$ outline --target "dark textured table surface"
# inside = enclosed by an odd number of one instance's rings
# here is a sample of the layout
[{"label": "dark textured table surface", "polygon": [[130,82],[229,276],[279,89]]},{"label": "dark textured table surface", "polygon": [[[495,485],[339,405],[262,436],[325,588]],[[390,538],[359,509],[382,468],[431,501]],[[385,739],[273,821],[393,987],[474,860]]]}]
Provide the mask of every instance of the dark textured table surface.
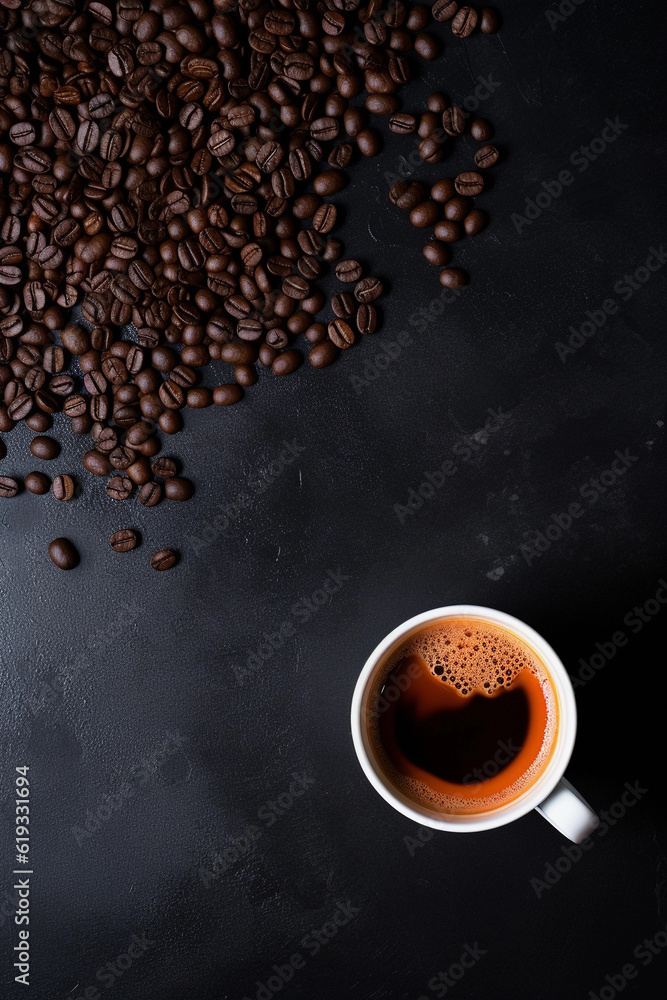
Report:
[{"label": "dark textured table surface", "polygon": [[[48,999],[105,996],[134,1000],[437,997],[551,1000],[566,998],[659,997],[667,974],[667,841],[664,804],[663,632],[665,619],[664,414],[665,395],[664,14],[658,4],[509,4],[499,36],[459,42],[446,33],[446,54],[405,91],[405,108],[420,108],[433,88],[460,100],[476,93],[506,155],[481,203],[493,217],[487,232],[455,249],[472,282],[458,296],[441,296],[436,271],[421,259],[422,235],[387,203],[387,179],[414,145],[386,131],[384,154],[359,166],[338,201],[346,206],[345,249],[388,281],[383,328],[322,373],[306,367],[288,380],[265,374],[238,407],[188,413],[185,431],[165,444],[198,488],[190,504],[117,508],[79,464],[86,443],[62,433],[61,470],[79,474],[82,496],[70,505],[28,495],[1,501],[2,823],[2,996]],[[422,610],[460,601],[499,607],[534,625],[553,645],[578,683],[579,733],[568,776],[606,820],[587,851],[566,855],[563,837],[535,814],[495,831],[462,837],[424,832],[383,803],[357,767],[349,730],[349,704],[356,677],[370,650],[396,624]],[[30,766],[33,853],[30,991],[14,983],[13,782],[17,765]],[[83,553],[80,567],[65,576],[47,561],[45,546],[62,533]],[[4,474],[29,472],[27,427],[8,434]],[[105,539],[122,525],[140,528],[144,544],[124,557],[112,553]],[[468,167],[474,144],[466,139],[450,161],[414,172],[428,180]],[[147,556],[164,545],[180,549],[180,564],[168,574],[153,573]],[[457,470],[418,504],[419,488],[449,458]],[[581,512],[565,527],[573,502]]]}]

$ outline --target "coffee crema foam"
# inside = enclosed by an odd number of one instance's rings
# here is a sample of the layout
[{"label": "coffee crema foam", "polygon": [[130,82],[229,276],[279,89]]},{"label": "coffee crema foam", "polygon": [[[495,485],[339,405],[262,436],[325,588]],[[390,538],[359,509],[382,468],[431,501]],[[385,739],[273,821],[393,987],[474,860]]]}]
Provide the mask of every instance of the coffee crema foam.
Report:
[{"label": "coffee crema foam", "polygon": [[[369,735],[375,756],[383,771],[395,787],[418,804],[446,813],[463,814],[487,812],[507,804],[530,787],[547,765],[554,748],[558,724],[557,698],[547,668],[525,641],[508,629],[482,620],[465,618],[445,620],[425,628],[406,640],[387,660],[372,687],[368,705]],[[526,766],[507,786],[493,792],[485,787],[498,782],[484,781],[476,783],[474,794],[470,794],[470,786],[434,781],[448,788],[440,791],[418,778],[401,772],[392,760],[382,740],[380,722],[385,712],[392,711],[391,699],[392,671],[397,670],[407,657],[418,657],[432,674],[464,699],[477,695],[502,697],[502,692],[523,687],[532,711],[537,696],[543,704],[540,730],[526,741],[531,758],[525,760]],[[459,794],[464,787],[467,794]]]}]

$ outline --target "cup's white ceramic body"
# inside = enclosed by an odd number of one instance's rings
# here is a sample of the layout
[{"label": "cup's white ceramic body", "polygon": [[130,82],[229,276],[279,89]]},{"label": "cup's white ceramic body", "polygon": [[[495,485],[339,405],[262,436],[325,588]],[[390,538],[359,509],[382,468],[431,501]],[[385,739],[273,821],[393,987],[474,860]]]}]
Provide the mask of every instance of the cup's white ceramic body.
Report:
[{"label": "cup's white ceramic body", "polygon": [[[356,685],[352,702],[351,725],[355,749],[364,773],[372,785],[387,802],[404,815],[421,825],[444,831],[464,833],[487,830],[507,824],[535,809],[571,840],[579,842],[589,835],[598,824],[599,819],[590,807],[563,777],[574,746],[577,722],[575,698],[572,686],[563,664],[549,644],[528,625],[503,612],[473,605],[453,605],[425,612],[410,619],[395,629],[377,646],[364,665]],[[533,649],[548,671],[558,703],[558,726],[552,755],[542,773],[526,790],[507,804],[476,814],[448,814],[414,802],[393,785],[385,775],[375,757],[368,733],[368,701],[376,676],[394,650],[409,637],[430,624],[447,619],[462,617],[476,619],[498,625],[510,630]]]}]

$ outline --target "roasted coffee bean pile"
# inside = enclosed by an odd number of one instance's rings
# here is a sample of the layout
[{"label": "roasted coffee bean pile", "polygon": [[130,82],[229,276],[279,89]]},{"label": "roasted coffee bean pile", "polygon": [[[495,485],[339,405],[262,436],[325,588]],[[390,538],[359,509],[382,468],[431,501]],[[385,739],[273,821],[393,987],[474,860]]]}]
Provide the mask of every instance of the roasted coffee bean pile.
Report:
[{"label": "roasted coffee bean pile", "polygon": [[[450,20],[453,33],[466,38],[478,22],[482,31],[494,30],[494,14],[437,2],[431,7],[392,0],[118,0],[113,4],[91,0],[3,0],[0,11],[0,431],[8,431],[21,419],[40,436],[50,429],[55,412],[64,412],[74,433],[92,437],[82,464],[93,475],[108,477],[107,495],[117,501],[136,491],[142,505],[189,498],[193,487],[158,459],[158,431],[171,435],[182,429],[181,409],[234,405],[257,380],[257,363],[280,377],[294,372],[303,358],[292,342],[303,334],[312,367],[326,367],[358,337],[376,331],[381,282],[344,254],[334,231],[339,210],[330,199],[346,187],[346,169],[381,151],[381,134],[368,123],[373,115],[400,117],[398,93],[415,71],[414,55],[430,61],[441,51],[437,38],[425,30],[431,19]],[[230,378],[212,390],[200,384],[200,372],[211,360],[229,364]],[[329,302],[316,283],[333,263],[342,288]],[[50,486],[54,497],[67,501],[76,494],[71,476],[58,473]],[[37,495],[49,491],[49,476],[36,471],[25,476],[25,488]],[[21,488],[15,478],[0,477],[0,496],[12,496]],[[167,549],[152,558],[157,569],[170,568],[176,557]]]},{"label": "roasted coffee bean pile", "polygon": [[[423,255],[428,262],[445,269],[440,272],[440,283],[446,288],[460,288],[468,283],[468,274],[459,268],[444,268],[449,258],[449,251],[446,245],[457,241],[465,234],[474,236],[487,226],[488,219],[485,213],[472,205],[470,199],[482,193],[485,187],[485,177],[479,172],[494,166],[500,158],[499,150],[487,141],[493,136],[493,128],[486,120],[476,119],[470,123],[470,133],[475,140],[484,143],[474,154],[475,170],[461,172],[454,178],[443,177],[432,185],[429,193],[423,182],[397,178],[389,188],[388,199],[394,205],[408,212],[411,224],[419,229],[434,226],[435,240],[430,240],[423,246]],[[404,113],[391,115],[389,128],[400,134],[409,134],[415,131],[422,137],[418,153],[425,162],[435,163],[442,159],[447,142],[464,134],[466,130],[466,115],[462,108],[449,106],[446,98],[438,92],[428,96],[427,109],[420,117]]]}]

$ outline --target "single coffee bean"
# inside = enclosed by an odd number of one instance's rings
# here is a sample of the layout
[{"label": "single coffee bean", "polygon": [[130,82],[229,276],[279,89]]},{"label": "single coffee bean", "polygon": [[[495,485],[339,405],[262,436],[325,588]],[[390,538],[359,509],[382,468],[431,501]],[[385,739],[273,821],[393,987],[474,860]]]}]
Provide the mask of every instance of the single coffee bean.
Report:
[{"label": "single coffee bean", "polygon": [[335,360],[338,355],[338,350],[332,341],[326,340],[317,344],[311,348],[308,354],[308,359],[311,365],[316,368],[322,368],[328,366]]},{"label": "single coffee bean", "polygon": [[60,501],[68,501],[72,499],[75,491],[74,482],[71,476],[64,474],[59,474],[53,480],[52,487],[52,491],[54,498]]},{"label": "single coffee bean", "polygon": [[336,317],[343,319],[349,319],[354,315],[355,309],[355,303],[353,297],[348,293],[336,293],[331,300],[331,307]]},{"label": "single coffee bean", "polygon": [[461,134],[465,131],[465,113],[461,108],[456,106],[448,108],[443,112],[442,119],[442,126],[446,133],[451,136],[457,136]]},{"label": "single coffee bean", "polygon": [[458,10],[458,3],[451,0],[434,0],[431,13],[435,21],[444,22],[451,20]]},{"label": "single coffee bean", "polygon": [[175,461],[167,457],[159,457],[154,459],[151,466],[153,474],[160,479],[168,479],[174,477],[177,473],[177,466]]},{"label": "single coffee bean", "polygon": [[109,479],[106,488],[107,495],[110,499],[117,500],[126,500],[130,495],[133,488],[133,483],[129,478],[120,476],[114,476]]},{"label": "single coffee bean", "polygon": [[467,198],[459,195],[451,199],[445,204],[443,212],[444,212],[445,219],[461,223],[470,210],[470,204]]},{"label": "single coffee bean", "polygon": [[10,498],[15,496],[18,492],[19,486],[16,480],[10,477],[4,476],[0,476],[0,497],[5,498]]},{"label": "single coffee bean", "polygon": [[37,471],[26,474],[24,480],[24,486],[29,492],[38,495],[43,495],[49,492],[51,482],[48,476],[41,472]]},{"label": "single coffee bean", "polygon": [[213,391],[213,401],[215,405],[222,406],[232,405],[240,401],[244,397],[243,389],[238,384],[228,383],[216,387]]},{"label": "single coffee bean", "polygon": [[144,456],[140,456],[125,470],[128,478],[136,485],[141,486],[150,480],[151,474],[150,465],[148,459]]},{"label": "single coffee bean", "polygon": [[328,335],[330,340],[337,348],[342,350],[352,346],[355,340],[355,335],[354,331],[348,322],[343,319],[338,318],[328,323]]},{"label": "single coffee bean", "polygon": [[476,152],[474,157],[474,161],[477,167],[481,169],[487,169],[496,164],[499,158],[499,151],[495,146],[488,144],[479,148]]},{"label": "single coffee bean", "polygon": [[115,532],[110,536],[109,541],[111,548],[117,552],[126,552],[134,549],[138,543],[138,537],[135,531],[128,529],[122,529]]},{"label": "single coffee bean", "polygon": [[488,142],[493,136],[493,129],[489,122],[483,119],[475,119],[471,124],[470,129],[470,133],[475,140],[479,142]]},{"label": "single coffee bean", "polygon": [[426,242],[423,248],[423,255],[428,262],[434,265],[442,267],[448,262],[449,254],[445,246],[437,240]]},{"label": "single coffee bean", "polygon": [[436,239],[444,243],[450,243],[459,240],[462,236],[462,230],[460,225],[456,222],[445,219],[437,223],[434,230]]},{"label": "single coffee bean", "polygon": [[439,278],[440,284],[448,288],[459,288],[467,285],[469,280],[466,272],[457,268],[449,268],[441,271]]},{"label": "single coffee bean", "polygon": [[484,179],[482,175],[474,171],[468,171],[459,174],[455,179],[455,187],[459,195],[466,196],[475,196],[480,194],[484,188]]},{"label": "single coffee bean", "polygon": [[500,25],[500,17],[495,8],[485,7],[481,7],[480,14],[479,26],[482,33],[487,34],[492,34],[498,32]]},{"label": "single coffee bean", "polygon": [[62,570],[70,570],[76,567],[79,562],[79,555],[75,547],[71,541],[63,537],[54,539],[49,545],[48,550],[49,556],[54,565]]},{"label": "single coffee bean", "polygon": [[164,485],[164,494],[167,499],[174,501],[186,501],[190,499],[195,491],[193,485],[188,479],[177,476],[173,476],[165,480]]},{"label": "single coffee bean", "polygon": [[143,506],[152,507],[158,504],[162,497],[162,488],[159,483],[150,481],[143,484],[139,491],[138,497],[139,501]]},{"label": "single coffee bean", "polygon": [[150,560],[150,564],[153,569],[159,571],[164,571],[173,567],[176,562],[176,554],[171,550],[165,549],[157,552],[152,555]]},{"label": "single coffee bean", "polygon": [[434,163],[438,162],[443,158],[444,152],[441,141],[433,136],[430,136],[421,142],[418,148],[419,155],[426,163]]},{"label": "single coffee bean", "polygon": [[411,210],[409,216],[411,224],[418,228],[423,228],[434,224],[440,216],[440,208],[436,202],[428,200],[421,203]]},{"label": "single coffee bean", "polygon": [[398,112],[390,117],[388,125],[391,131],[400,134],[410,134],[416,131],[417,127],[417,123],[416,119],[413,115],[401,112]]},{"label": "single coffee bean", "polygon": [[383,287],[381,281],[375,277],[368,277],[362,279],[355,285],[354,294],[358,302],[363,303],[369,303],[374,301],[383,293]]},{"label": "single coffee bean", "polygon": [[335,273],[338,280],[344,283],[356,282],[362,277],[362,266],[355,260],[349,259],[340,261],[335,265]]},{"label": "single coffee bean", "polygon": [[406,180],[398,180],[391,185],[388,194],[389,200],[392,204],[397,205],[400,198],[405,195],[410,187],[410,183]]},{"label": "single coffee bean", "polygon": [[447,178],[443,178],[435,183],[431,189],[431,199],[439,203],[445,203],[455,196],[456,193],[453,180]]},{"label": "single coffee bean", "polygon": [[435,112],[427,111],[420,116],[418,128],[418,134],[420,138],[425,139],[431,136],[435,132],[438,127],[439,121],[439,117]]},{"label": "single coffee bean", "polygon": [[275,375],[280,376],[290,374],[298,368],[302,360],[302,355],[294,349],[290,349],[279,354],[272,363],[271,368]]},{"label": "single coffee bean", "polygon": [[463,224],[465,231],[469,236],[473,236],[477,234],[485,228],[488,222],[488,218],[484,212],[478,209],[474,209],[463,219]]},{"label": "single coffee bean", "polygon": [[33,438],[30,444],[30,451],[34,456],[43,460],[51,460],[58,456],[60,452],[60,445],[54,440],[45,436],[38,436]]},{"label": "single coffee bean", "polygon": [[456,37],[467,38],[474,30],[478,21],[478,16],[477,12],[474,8],[465,6],[460,8],[454,17],[451,23],[451,28],[452,32]]},{"label": "single coffee bean", "polygon": [[358,306],[355,319],[357,329],[361,335],[367,335],[375,332],[377,325],[377,311],[373,305],[363,303]]},{"label": "single coffee bean", "polygon": [[109,474],[111,467],[108,457],[95,449],[91,449],[84,454],[82,461],[84,468],[88,471],[97,476],[105,476]]}]

